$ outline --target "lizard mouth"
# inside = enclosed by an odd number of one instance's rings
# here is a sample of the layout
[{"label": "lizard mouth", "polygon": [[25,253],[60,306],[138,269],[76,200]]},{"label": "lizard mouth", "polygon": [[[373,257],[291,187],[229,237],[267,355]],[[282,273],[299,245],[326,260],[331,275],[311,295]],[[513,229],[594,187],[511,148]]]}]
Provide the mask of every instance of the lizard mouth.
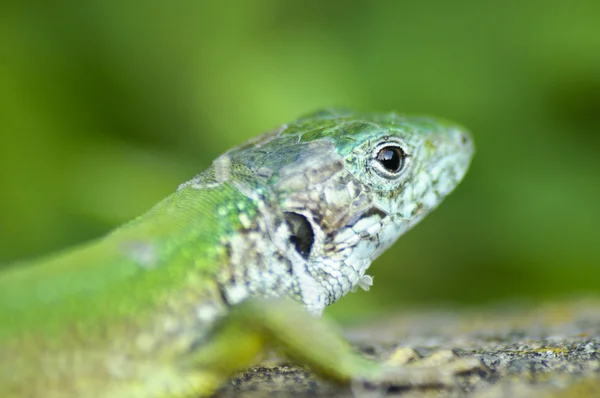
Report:
[{"label": "lizard mouth", "polygon": [[289,240],[294,246],[296,250],[304,259],[308,259],[314,242],[314,232],[311,224],[306,217],[300,214],[292,212],[285,212],[284,215],[285,220],[290,230],[290,235]]}]

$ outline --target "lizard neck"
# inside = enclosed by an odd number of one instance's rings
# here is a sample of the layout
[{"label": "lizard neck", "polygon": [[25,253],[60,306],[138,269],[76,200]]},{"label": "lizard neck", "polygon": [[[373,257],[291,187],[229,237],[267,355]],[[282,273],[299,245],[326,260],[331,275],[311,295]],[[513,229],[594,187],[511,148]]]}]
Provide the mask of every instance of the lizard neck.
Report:
[{"label": "lizard neck", "polygon": [[326,297],[327,293],[310,272],[308,264],[296,241],[298,231],[294,231],[294,218],[295,214],[283,211],[277,193],[267,181],[273,174],[254,171],[247,165],[233,161],[225,154],[214,162],[212,167],[181,186],[180,190],[202,190],[227,189],[230,194],[214,210],[228,226],[216,244],[226,252],[226,260],[218,270],[216,279],[224,299],[229,305],[235,305],[250,297],[289,297],[303,304],[311,312],[320,314],[327,303]]},{"label": "lizard neck", "polygon": [[[369,247],[351,250],[357,241],[336,238],[337,231],[356,222],[365,211],[365,204],[371,201],[368,191],[359,190],[352,176],[343,170],[342,159],[331,154],[330,143],[311,144],[292,166],[276,171],[250,164],[231,158],[226,154],[216,160],[211,168],[180,187],[185,190],[210,190],[225,186],[236,192],[217,207],[216,211],[232,227],[223,234],[219,243],[227,254],[227,260],[216,275],[225,301],[233,306],[251,296],[268,297],[289,297],[303,304],[311,313],[320,314],[326,306],[336,301],[357,286],[364,286],[364,273],[371,261],[370,256],[362,256],[363,252],[369,252]],[[319,168],[315,173],[311,173],[312,184],[302,184],[303,179],[295,172],[297,168],[305,169],[304,162]],[[346,194],[348,183],[357,187],[350,191],[357,197]],[[368,246],[378,243],[369,239]],[[358,233],[353,233],[352,238],[359,238]],[[351,220],[352,213],[357,216],[356,220]]]}]

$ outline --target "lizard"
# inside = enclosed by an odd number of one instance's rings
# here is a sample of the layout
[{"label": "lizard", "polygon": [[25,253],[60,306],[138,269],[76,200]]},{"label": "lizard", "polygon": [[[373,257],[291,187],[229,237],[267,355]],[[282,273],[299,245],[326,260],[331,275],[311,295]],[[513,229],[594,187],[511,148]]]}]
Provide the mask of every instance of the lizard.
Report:
[{"label": "lizard", "polygon": [[365,113],[328,109],[309,114],[230,150],[143,215],[100,238],[71,249],[9,266],[0,272],[0,397],[148,397],[163,398],[210,396],[237,371],[248,368],[262,352],[274,348],[326,378],[343,383],[358,381],[378,383],[395,377],[409,380],[419,374],[373,362],[359,355],[320,315],[327,306],[360,287],[368,290],[373,280],[366,272],[372,261],[432,210],[453,190],[467,172],[475,147],[466,128],[440,118],[383,113]]}]

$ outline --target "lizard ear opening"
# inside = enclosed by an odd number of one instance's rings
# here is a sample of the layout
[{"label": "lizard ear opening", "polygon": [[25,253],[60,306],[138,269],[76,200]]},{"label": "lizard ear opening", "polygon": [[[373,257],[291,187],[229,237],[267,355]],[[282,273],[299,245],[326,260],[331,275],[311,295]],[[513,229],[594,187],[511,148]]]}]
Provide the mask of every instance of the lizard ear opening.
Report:
[{"label": "lizard ear opening", "polygon": [[312,226],[305,216],[291,212],[284,213],[285,220],[290,230],[290,235],[289,240],[295,246],[296,250],[303,258],[308,259],[312,247],[314,242],[314,232]]}]

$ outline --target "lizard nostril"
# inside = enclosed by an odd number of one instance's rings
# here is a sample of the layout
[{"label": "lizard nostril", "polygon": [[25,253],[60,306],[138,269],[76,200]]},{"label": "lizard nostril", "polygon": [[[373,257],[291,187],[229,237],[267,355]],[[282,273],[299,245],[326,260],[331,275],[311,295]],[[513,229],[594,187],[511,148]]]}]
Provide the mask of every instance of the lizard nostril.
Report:
[{"label": "lizard nostril", "polygon": [[464,145],[468,144],[470,140],[467,134],[462,134],[461,137],[461,143]]}]

